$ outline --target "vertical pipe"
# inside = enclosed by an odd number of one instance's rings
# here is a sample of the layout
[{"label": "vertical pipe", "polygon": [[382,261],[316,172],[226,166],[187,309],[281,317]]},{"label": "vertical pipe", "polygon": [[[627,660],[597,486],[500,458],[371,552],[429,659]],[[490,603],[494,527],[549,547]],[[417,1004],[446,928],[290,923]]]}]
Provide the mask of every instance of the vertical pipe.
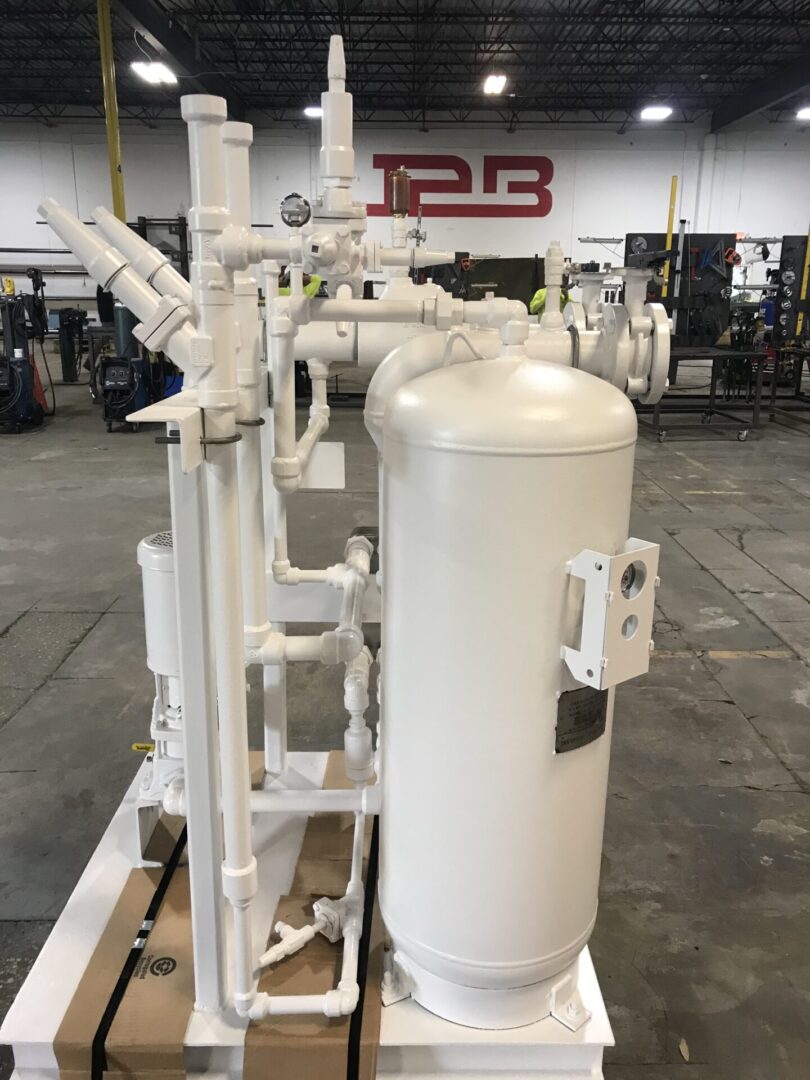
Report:
[{"label": "vertical pipe", "polygon": [[[240,513],[243,592],[246,645],[259,644],[269,630],[264,572],[264,518],[260,434],[262,402],[261,337],[258,304],[258,284],[250,272],[236,272],[234,276],[235,311],[239,332],[236,367],[239,396],[238,417],[242,438],[237,448],[240,496]],[[252,143],[252,128],[249,124],[228,122],[223,127],[227,200],[232,224],[250,229],[250,212],[249,149]]]},{"label": "vertical pipe", "polygon": [[248,750],[238,481],[235,439],[238,400],[233,278],[213,255],[214,243],[228,223],[222,129],[227,111],[224,99],[194,94],[181,99],[181,112],[188,125],[193,209],[189,214],[193,248],[192,285],[203,369],[197,384],[198,400],[204,409],[210,562],[211,615],[215,641],[224,844],[223,891],[233,908],[234,934],[235,1005],[240,1015],[245,1015],[254,997],[252,944],[249,907],[257,888],[257,874],[251,839],[249,754]]},{"label": "vertical pipe", "polygon": [[[275,776],[283,773],[286,767],[287,735],[286,659],[278,665],[264,667],[263,688],[267,707],[264,717],[264,751],[266,772]],[[286,532],[286,500],[271,482],[265,486],[269,496],[265,501],[265,538],[273,537],[273,545],[265,544],[265,579],[272,576],[274,559],[287,559]],[[264,260],[262,265],[265,299],[266,344],[269,353],[271,349],[270,325],[274,300],[278,295],[279,265],[271,260]],[[263,451],[262,462],[271,460],[274,452],[274,408],[266,410],[267,427],[262,430]],[[286,623],[272,622],[272,630],[286,634]],[[277,395],[273,386],[274,406]]]},{"label": "vertical pipe", "polygon": [[[677,191],[677,186],[678,178],[674,174],[671,179],[671,184],[667,225],[666,246],[666,250],[669,251],[672,243]],[[664,278],[661,294],[662,298],[666,298],[668,294],[669,279],[670,271],[670,260],[668,255],[664,268],[663,278]]]},{"label": "vertical pipe", "polygon": [[274,435],[275,442],[272,469],[276,488],[281,491],[296,490],[298,479],[296,448],[294,362],[295,335],[297,328],[286,314],[271,314],[268,337],[272,368]]},{"label": "vertical pipe", "polygon": [[[276,777],[285,771],[286,765],[287,742],[286,685],[286,660],[277,665],[265,666],[263,670],[263,692],[266,707],[264,717],[264,756],[265,772]],[[272,623],[272,630],[286,634],[286,623]]]},{"label": "vertical pipe", "polygon": [[107,139],[108,154],[114,214],[120,220],[126,223],[126,213],[117,98],[116,91],[114,57],[109,0],[97,0],[97,15]]},{"label": "vertical pipe", "polygon": [[179,447],[170,446],[168,451],[177,606],[184,763],[184,783],[188,829],[189,864],[195,992],[195,1008],[205,1011],[221,1011],[227,999],[227,967],[225,961],[224,913],[221,875],[222,853],[222,833],[217,741],[217,714],[208,600],[205,531],[205,487],[200,468],[186,475],[182,472]]}]

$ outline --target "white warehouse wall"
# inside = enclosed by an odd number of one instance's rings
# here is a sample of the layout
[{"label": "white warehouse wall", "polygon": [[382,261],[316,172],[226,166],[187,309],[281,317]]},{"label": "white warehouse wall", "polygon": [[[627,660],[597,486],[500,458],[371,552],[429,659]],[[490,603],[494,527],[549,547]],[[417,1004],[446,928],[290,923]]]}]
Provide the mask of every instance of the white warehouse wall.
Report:
[{"label": "white warehouse wall", "polygon": [[[768,125],[760,122],[712,138],[691,126],[636,127],[622,134],[602,129],[537,129],[513,133],[467,126],[423,132],[401,128],[356,130],[356,197],[371,204],[382,202],[384,169],[374,166],[374,155],[393,155],[407,162],[412,156],[448,155],[467,163],[472,177],[469,194],[424,194],[422,204],[476,203],[476,216],[425,216],[429,246],[511,256],[541,253],[550,239],[560,239],[566,252],[576,258],[610,258],[604,249],[578,242],[580,236],[622,237],[628,231],[664,231],[671,175],[679,177],[678,211],[694,228],[773,235],[806,232],[810,215],[810,133],[790,124]],[[37,225],[36,205],[49,193],[86,220],[96,204],[110,202],[105,135],[102,123],[51,127],[6,122],[0,125],[0,247],[57,248],[63,245],[44,225]],[[185,130],[177,122],[166,122],[155,130],[127,127],[121,135],[128,216],[170,216],[189,209],[189,184]],[[254,221],[280,226],[277,210],[281,197],[294,189],[311,196],[317,189],[319,124],[280,131],[257,130],[253,154]],[[535,170],[510,171],[502,161],[495,194],[482,192],[485,157],[543,157],[551,161],[550,207],[544,216],[491,216],[487,205],[527,206],[538,202],[534,194],[506,193],[509,181],[530,181],[538,175]],[[94,289],[88,278],[50,278],[49,294],[92,296]],[[2,265],[73,262],[72,257],[0,254]],[[454,179],[454,169],[411,169],[416,178]],[[369,231],[372,238],[388,238],[387,218],[371,217]]]}]

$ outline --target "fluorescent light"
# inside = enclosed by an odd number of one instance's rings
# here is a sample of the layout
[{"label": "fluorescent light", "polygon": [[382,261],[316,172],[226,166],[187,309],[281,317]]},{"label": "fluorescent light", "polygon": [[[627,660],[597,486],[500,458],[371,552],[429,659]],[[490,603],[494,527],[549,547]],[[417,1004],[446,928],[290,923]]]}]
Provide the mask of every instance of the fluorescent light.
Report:
[{"label": "fluorescent light", "polygon": [[650,105],[642,109],[639,117],[643,120],[663,120],[669,117],[672,113],[672,107],[665,105]]},{"label": "fluorescent light", "polygon": [[177,77],[166,65],[158,61],[136,61],[131,64],[131,69],[138,75],[147,82],[154,85],[167,84],[171,85],[177,83]]},{"label": "fluorescent light", "polygon": [[483,90],[485,94],[501,94],[505,88],[507,80],[505,75],[499,74],[490,74],[485,80]]},{"label": "fluorescent light", "polygon": [[319,118],[323,116],[323,111],[322,107],[318,106],[308,106],[304,108],[304,113],[307,117],[314,118]]},{"label": "fluorescent light", "polygon": [[810,106],[799,108],[796,114],[796,119],[801,120],[810,120]]}]

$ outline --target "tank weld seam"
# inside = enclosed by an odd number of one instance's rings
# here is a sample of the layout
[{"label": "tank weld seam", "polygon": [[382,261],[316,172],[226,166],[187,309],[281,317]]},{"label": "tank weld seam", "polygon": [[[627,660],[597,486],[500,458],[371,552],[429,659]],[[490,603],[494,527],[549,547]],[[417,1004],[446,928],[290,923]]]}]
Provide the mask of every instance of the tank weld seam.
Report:
[{"label": "tank weld seam", "polygon": [[625,441],[573,448],[553,448],[543,449],[520,447],[486,446],[447,442],[406,440],[386,432],[384,437],[388,440],[410,448],[436,450],[444,452],[483,456],[485,455],[503,457],[563,457],[589,455],[612,452],[634,446],[636,442],[636,435]]},{"label": "tank weld seam", "polygon": [[[397,949],[401,949],[409,956],[409,946],[413,946],[415,950],[422,951],[450,964],[463,967],[471,966],[496,972],[509,971],[518,971],[548,964],[575,949],[579,952],[587,943],[593,931],[596,920],[596,912],[581,935],[562,948],[538,958],[510,963],[464,959],[435,949],[413,938],[397,929],[388,915],[383,914],[386,927]],[[384,906],[381,900],[381,913]]]}]

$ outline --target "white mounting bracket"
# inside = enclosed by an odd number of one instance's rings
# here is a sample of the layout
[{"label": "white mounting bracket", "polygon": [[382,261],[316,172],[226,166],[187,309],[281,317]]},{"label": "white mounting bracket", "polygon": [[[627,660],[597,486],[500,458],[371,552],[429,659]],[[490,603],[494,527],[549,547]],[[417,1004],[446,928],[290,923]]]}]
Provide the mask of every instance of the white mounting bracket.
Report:
[{"label": "white mounting bracket", "polygon": [[597,689],[606,689],[648,671],[653,644],[651,638],[660,546],[631,537],[622,552],[613,556],[588,549],[583,550],[566,567],[567,574],[585,581],[580,647],[576,649],[564,646],[560,654],[577,681]]},{"label": "white mounting bracket", "polygon": [[179,393],[155,403],[127,416],[127,420],[134,422],[156,422],[176,425],[179,436],[181,467],[183,473],[190,473],[204,461],[203,442],[202,411],[196,401],[196,393],[191,390],[184,390]]},{"label": "white mounting bracket", "polygon": [[383,1006],[390,1006],[411,997],[411,980],[399,954],[394,952],[391,948],[386,948],[384,954],[384,968],[381,986],[381,998]]}]

